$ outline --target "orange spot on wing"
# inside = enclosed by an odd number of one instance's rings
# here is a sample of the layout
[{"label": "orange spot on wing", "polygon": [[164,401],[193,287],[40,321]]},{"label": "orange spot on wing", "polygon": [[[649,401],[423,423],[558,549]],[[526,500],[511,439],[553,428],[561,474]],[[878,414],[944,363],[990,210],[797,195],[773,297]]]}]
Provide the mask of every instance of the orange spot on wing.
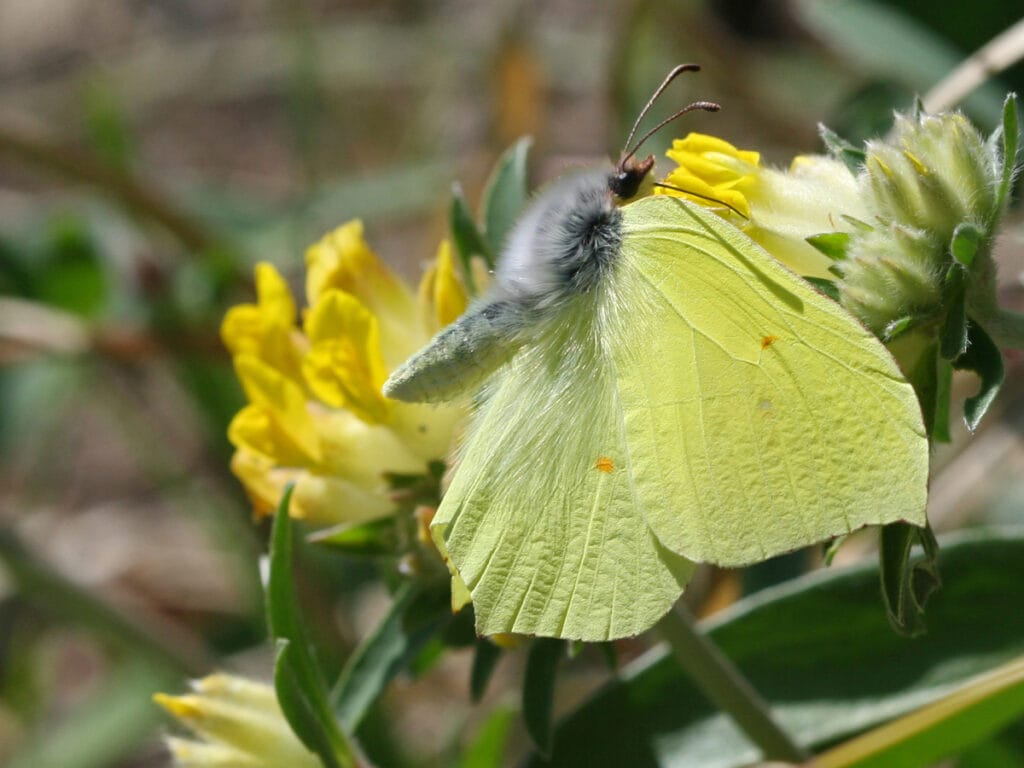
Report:
[{"label": "orange spot on wing", "polygon": [[606,457],[599,457],[594,464],[595,468],[604,473],[611,473],[615,467],[613,459]]},{"label": "orange spot on wing", "polygon": [[764,350],[771,346],[775,342],[778,340],[778,337],[773,335],[764,335],[761,340],[761,349]]}]

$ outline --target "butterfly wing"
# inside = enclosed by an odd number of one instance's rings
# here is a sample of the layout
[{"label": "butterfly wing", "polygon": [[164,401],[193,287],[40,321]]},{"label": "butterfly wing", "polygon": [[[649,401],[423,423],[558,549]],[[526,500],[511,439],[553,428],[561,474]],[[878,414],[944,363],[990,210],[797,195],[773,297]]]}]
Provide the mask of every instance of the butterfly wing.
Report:
[{"label": "butterfly wing", "polygon": [[714,214],[677,198],[655,195],[624,208],[622,256],[615,277],[616,305],[632,309],[617,314],[611,348],[635,495],[654,534],[668,548],[694,560],[729,565],[747,564],[868,525],[904,520],[923,525],[929,451],[920,410],[913,391],[884,347],[855,319]]},{"label": "butterfly wing", "polygon": [[602,313],[595,311],[600,299],[590,292],[554,318],[535,344],[525,347],[493,377],[484,391],[452,482],[431,525],[435,538],[472,594],[478,633],[516,632],[596,641],[631,635],[649,628],[674,603],[692,572],[692,564],[662,547],[651,533],[633,497],[620,407],[608,357],[595,327]]}]

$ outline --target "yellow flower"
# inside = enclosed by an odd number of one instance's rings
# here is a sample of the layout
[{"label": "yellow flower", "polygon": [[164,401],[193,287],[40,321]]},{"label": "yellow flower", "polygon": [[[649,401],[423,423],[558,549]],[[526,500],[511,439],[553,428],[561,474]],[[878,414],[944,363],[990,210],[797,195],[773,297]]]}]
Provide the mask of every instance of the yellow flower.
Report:
[{"label": "yellow flower", "polygon": [[290,512],[317,525],[356,523],[384,516],[394,511],[385,475],[425,473],[429,462],[447,457],[454,429],[463,415],[460,407],[404,404],[384,398],[380,391],[389,371],[464,310],[468,299],[452,262],[450,248],[444,242],[416,294],[389,270],[363,240],[362,223],[353,220],[330,233],[306,252],[308,307],[300,318],[289,287],[272,265],[261,264],[256,267],[257,303],[237,306],[227,312],[221,331],[249,403],[233,418],[228,435],[236,450],[230,467],[246,488],[258,516],[273,511],[287,483],[296,483]]},{"label": "yellow flower", "polygon": [[321,762],[298,741],[284,717],[273,690],[270,686],[243,678],[224,674],[214,674],[192,683],[193,693],[178,696],[156,693],[153,700],[175,717],[195,735],[196,739],[168,737],[167,744],[178,768],[278,768],[283,765],[298,768],[318,768]]},{"label": "yellow flower", "polygon": [[794,159],[787,172],[761,166],[759,153],[740,150],[720,138],[692,133],[684,139],[676,139],[666,155],[679,165],[663,181],[675,189],[657,186],[655,193],[686,197],[700,204],[715,208],[778,259],[801,275],[834,279],[829,271],[832,261],[806,242],[806,238],[828,232],[855,230],[849,219],[865,220],[868,215],[860,197],[856,178],[841,161],[823,156],[800,156]]}]

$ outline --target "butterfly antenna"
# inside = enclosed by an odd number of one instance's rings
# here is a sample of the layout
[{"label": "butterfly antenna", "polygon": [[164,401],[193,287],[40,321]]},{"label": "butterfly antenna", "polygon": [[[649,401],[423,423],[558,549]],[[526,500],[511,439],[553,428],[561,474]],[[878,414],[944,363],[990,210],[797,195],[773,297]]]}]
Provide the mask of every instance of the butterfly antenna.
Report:
[{"label": "butterfly antenna", "polygon": [[[647,139],[663,127],[684,114],[694,110],[717,111],[721,108],[716,102],[698,101],[684,107],[648,131],[628,150],[624,148],[622,157],[620,161],[620,169],[635,154]],[[699,71],[700,67],[696,64],[680,64],[673,68],[667,75],[662,83],[654,92],[639,114],[630,131],[625,142],[624,146],[629,147],[640,124],[664,90],[682,73]]]},{"label": "butterfly antenna", "polygon": [[683,193],[687,195],[708,201],[729,209],[745,220],[749,221],[749,217],[735,207],[724,201],[717,198],[690,191],[683,188],[662,182],[654,182],[654,186],[669,189]]}]

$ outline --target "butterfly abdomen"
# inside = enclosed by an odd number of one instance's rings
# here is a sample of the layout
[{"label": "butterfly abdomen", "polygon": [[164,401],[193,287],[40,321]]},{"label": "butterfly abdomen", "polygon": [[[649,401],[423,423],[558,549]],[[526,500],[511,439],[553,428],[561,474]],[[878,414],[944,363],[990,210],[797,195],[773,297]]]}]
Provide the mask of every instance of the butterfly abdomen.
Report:
[{"label": "butterfly abdomen", "polygon": [[526,321],[522,307],[511,301],[496,300],[477,304],[436,336],[430,344],[395,370],[384,385],[383,392],[387,397],[408,402],[444,402],[474,389],[486,376],[512,356],[521,343],[519,332]]}]

